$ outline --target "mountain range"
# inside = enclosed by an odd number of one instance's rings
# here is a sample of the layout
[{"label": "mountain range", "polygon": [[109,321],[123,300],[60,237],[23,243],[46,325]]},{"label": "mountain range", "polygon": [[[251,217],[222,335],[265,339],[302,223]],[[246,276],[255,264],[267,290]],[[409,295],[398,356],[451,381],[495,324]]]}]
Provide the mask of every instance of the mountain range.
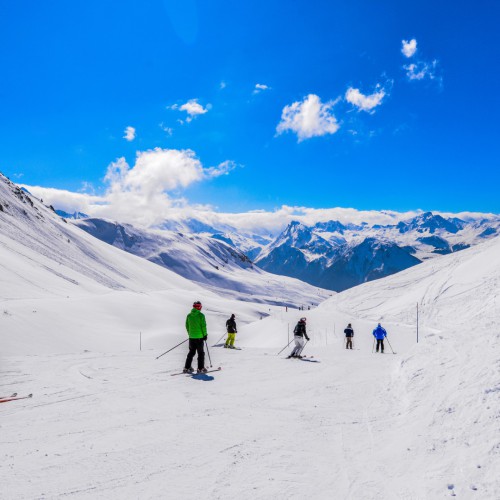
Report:
[{"label": "mountain range", "polygon": [[[0,174],[0,263],[4,285],[12,278],[12,284],[3,291],[4,296],[15,297],[19,283],[37,282],[31,288],[32,295],[43,294],[43,281],[50,282],[55,279],[59,284],[50,287],[69,297],[83,288],[101,293],[111,290],[137,291],[152,288],[159,291],[170,281],[181,280],[183,288],[213,293],[228,298],[265,305],[285,305],[297,308],[316,305],[333,293],[292,278],[269,273],[256,266],[242,253],[226,242],[201,235],[176,233],[169,231],[147,231],[97,219],[70,220],[57,215],[53,209]],[[142,276],[153,275],[152,283],[138,283],[132,277],[138,273]],[[21,271],[17,263],[23,255],[33,266],[29,271],[25,265]],[[260,306],[259,315],[264,316],[268,308]],[[147,266],[141,271],[137,270],[138,262]],[[31,272],[44,279],[33,280]]]},{"label": "mountain range", "polygon": [[[390,275],[418,264],[425,260],[462,250],[497,235],[500,229],[500,218],[473,218],[466,221],[455,217],[447,217],[426,211],[410,219],[389,225],[342,223],[334,220],[318,222],[310,227],[296,220],[290,222],[281,233],[266,235],[251,233],[225,225],[219,228],[191,218],[181,222],[167,221],[158,229],[140,229],[131,225],[92,218],[72,221],[77,225],[99,239],[170,269],[187,278],[211,286],[221,287],[220,270],[231,274],[234,269],[263,270],[276,275],[292,277],[320,288],[338,292],[362,283]],[[244,282],[225,277],[231,281],[233,289],[248,293]],[[202,261],[207,265],[199,267]]]}]

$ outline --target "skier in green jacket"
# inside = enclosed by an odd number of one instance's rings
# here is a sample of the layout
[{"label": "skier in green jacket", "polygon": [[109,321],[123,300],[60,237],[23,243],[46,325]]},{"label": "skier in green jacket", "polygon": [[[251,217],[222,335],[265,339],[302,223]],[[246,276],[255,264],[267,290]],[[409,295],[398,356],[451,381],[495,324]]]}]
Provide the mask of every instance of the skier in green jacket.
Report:
[{"label": "skier in green jacket", "polygon": [[193,373],[192,362],[196,351],[198,355],[198,368],[197,373],[206,373],[207,371],[204,365],[204,359],[205,355],[204,350],[204,342],[207,338],[207,330],[205,317],[203,313],[201,313],[202,305],[200,301],[195,301],[191,312],[187,315],[185,324],[189,339],[189,351],[186,360],[185,367],[183,371],[185,373]]}]

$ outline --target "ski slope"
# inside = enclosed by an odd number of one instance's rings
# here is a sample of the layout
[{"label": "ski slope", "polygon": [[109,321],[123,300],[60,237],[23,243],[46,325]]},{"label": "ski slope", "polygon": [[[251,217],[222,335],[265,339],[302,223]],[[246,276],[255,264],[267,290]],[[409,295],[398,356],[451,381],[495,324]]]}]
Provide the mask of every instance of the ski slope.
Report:
[{"label": "ski slope", "polygon": [[[91,347],[87,351],[3,357],[1,391],[34,392],[34,399],[2,404],[1,445],[5,456],[2,479],[9,486],[2,491],[3,498],[177,498],[187,495],[208,498],[258,498],[435,499],[449,497],[499,499],[499,359],[498,290],[500,243],[498,239],[466,251],[429,262],[408,271],[339,294],[306,315],[312,340],[305,351],[315,356],[311,361],[285,360],[275,354],[287,343],[288,325],[292,327],[303,312],[281,310],[241,328],[236,340],[245,350],[231,351],[216,347],[209,349],[213,364],[224,369],[204,377],[169,376],[181,369],[187,349],[182,346],[156,361],[157,346],[103,353]],[[391,344],[397,354],[372,354],[371,328],[380,319],[389,332]],[[355,328],[355,350],[344,350],[341,331],[348,320]],[[420,343],[416,345],[413,304],[421,303]],[[181,333],[164,337],[164,349],[184,339]],[[220,332],[209,320],[209,334],[214,343]],[[85,334],[83,326],[70,332],[77,337]],[[473,304],[475,296],[484,304],[479,312]],[[116,334],[113,322],[106,324],[110,335]]]},{"label": "ski slope", "polygon": [[[91,256],[84,241],[87,237],[68,225],[55,246],[29,232],[20,234],[12,224],[1,232],[0,396],[33,393],[33,398],[0,404],[1,498],[145,499],[195,497],[211,499],[383,499],[500,498],[500,405],[500,296],[500,239],[427,262],[406,271],[338,294],[309,312],[225,299],[162,268],[93,240]],[[200,377],[170,376],[182,368],[186,353],[186,343],[156,361],[158,355],[185,339],[183,322],[193,300],[202,300],[207,317],[212,364],[223,370]],[[311,341],[304,352],[315,357],[307,361],[283,359],[290,349],[277,356],[301,316],[306,316]],[[233,312],[237,315],[239,352],[212,346],[223,334],[224,321]],[[387,329],[391,346],[384,354],[372,354],[372,329],[379,320]],[[350,321],[355,329],[354,350],[344,350],[342,330]],[[420,342],[416,344],[415,311],[418,302],[420,314]]]}]

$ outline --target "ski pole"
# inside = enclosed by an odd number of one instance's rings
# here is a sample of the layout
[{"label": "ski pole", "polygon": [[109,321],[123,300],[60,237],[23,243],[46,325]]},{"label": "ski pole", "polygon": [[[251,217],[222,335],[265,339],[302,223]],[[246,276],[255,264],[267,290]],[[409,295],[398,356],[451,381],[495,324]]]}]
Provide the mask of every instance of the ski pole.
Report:
[{"label": "ski pole", "polygon": [[374,338],[372,350],[372,354],[374,352],[375,344],[375,338]]},{"label": "ski pole", "polygon": [[205,339],[206,349],[207,347],[207,352],[210,364],[210,367],[212,367],[212,364],[209,351],[208,344],[206,340]]},{"label": "ski pole", "polygon": [[175,346],[162,354],[155,358],[158,359],[169,352],[176,348],[187,341],[188,340],[190,339],[185,339],[185,340]]},{"label": "ski pole", "polygon": [[213,346],[214,347],[221,341],[226,334],[225,332],[221,337]]},{"label": "ski pole", "polygon": [[277,355],[281,354],[281,352],[287,348],[294,340],[293,338],[282,350],[275,355]]},{"label": "ski pole", "polygon": [[393,354],[395,354],[395,352],[394,352],[387,336],[385,337],[388,343]]}]

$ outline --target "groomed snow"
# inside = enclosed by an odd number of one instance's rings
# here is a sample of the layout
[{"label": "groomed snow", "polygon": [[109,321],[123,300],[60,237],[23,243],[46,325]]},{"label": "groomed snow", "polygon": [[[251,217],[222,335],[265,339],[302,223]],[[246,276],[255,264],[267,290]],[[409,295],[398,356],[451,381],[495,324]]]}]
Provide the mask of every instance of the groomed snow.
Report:
[{"label": "groomed snow", "polygon": [[[154,265],[102,244],[96,251],[95,267],[72,275],[65,263],[60,277],[52,264],[44,268],[33,247],[16,247],[4,231],[1,241],[2,258],[1,321],[0,395],[34,393],[31,399],[0,404],[1,498],[145,499],[199,497],[210,499],[438,499],[450,497],[500,499],[500,382],[499,319],[500,239],[430,261],[396,275],[363,285],[332,297],[315,310],[304,312],[224,299]],[[211,346],[223,335],[224,320],[234,311],[240,328],[236,339],[241,351],[210,347],[211,361],[223,370],[202,377],[170,376],[181,369],[186,355],[186,343],[156,361],[156,356],[185,339],[184,319],[194,298],[204,301]],[[304,353],[315,356],[311,361],[283,360],[289,349],[277,356],[298,318],[306,315],[311,340]],[[387,328],[394,353],[372,354],[372,329],[379,320]],[[351,321],[356,333],[353,351],[344,350],[342,329]],[[415,308],[420,304],[420,342],[416,345]],[[106,283],[95,282],[98,274]],[[139,331],[143,350],[139,352]]]}]

